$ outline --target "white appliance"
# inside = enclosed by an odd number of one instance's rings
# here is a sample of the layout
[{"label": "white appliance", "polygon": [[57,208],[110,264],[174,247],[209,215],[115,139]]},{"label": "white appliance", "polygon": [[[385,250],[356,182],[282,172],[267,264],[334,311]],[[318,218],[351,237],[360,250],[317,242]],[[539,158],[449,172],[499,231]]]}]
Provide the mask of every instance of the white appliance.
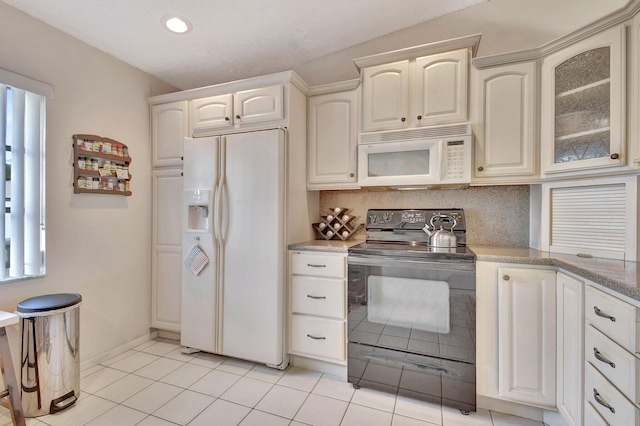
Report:
[{"label": "white appliance", "polygon": [[469,185],[471,178],[471,123],[457,124],[393,131],[360,134],[358,149],[358,184],[362,186],[417,187],[464,187]]},{"label": "white appliance", "polygon": [[284,329],[285,229],[285,205],[286,135],[283,129],[269,130],[205,138],[185,138],[184,145],[183,206],[183,256],[185,260],[182,275],[181,345],[187,349],[198,350],[259,362],[274,367],[284,368],[287,364],[283,341]]}]

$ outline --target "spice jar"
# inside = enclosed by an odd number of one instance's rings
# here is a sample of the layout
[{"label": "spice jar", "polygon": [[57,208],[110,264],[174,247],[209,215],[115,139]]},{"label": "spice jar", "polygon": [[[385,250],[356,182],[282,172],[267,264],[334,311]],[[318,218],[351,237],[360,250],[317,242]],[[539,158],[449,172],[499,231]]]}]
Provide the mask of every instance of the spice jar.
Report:
[{"label": "spice jar", "polygon": [[77,164],[78,168],[81,169],[85,169],[86,165],[85,164],[85,158],[83,157],[78,157]]},{"label": "spice jar", "polygon": [[86,177],[82,176],[78,177],[77,187],[80,189],[85,189],[86,187]]},{"label": "spice jar", "polygon": [[98,159],[94,158],[91,161],[91,170],[97,171],[99,170],[99,166]]}]

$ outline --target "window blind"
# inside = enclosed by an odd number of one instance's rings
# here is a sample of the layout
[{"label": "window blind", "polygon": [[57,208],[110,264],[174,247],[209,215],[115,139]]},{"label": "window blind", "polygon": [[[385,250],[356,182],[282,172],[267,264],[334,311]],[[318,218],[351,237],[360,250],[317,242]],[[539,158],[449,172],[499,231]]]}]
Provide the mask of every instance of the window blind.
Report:
[{"label": "window blind", "polygon": [[4,237],[4,246],[0,252],[0,280],[9,280],[44,274],[45,269],[44,254],[45,245],[44,232],[44,129],[46,100],[45,96],[0,83],[0,181],[0,195],[5,201],[5,213],[0,221],[0,235]]}]

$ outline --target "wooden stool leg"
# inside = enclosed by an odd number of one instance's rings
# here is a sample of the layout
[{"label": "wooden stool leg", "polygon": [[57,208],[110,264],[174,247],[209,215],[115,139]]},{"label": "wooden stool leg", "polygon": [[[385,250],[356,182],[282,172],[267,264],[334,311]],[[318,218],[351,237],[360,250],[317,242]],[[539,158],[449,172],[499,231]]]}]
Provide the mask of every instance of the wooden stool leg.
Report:
[{"label": "wooden stool leg", "polygon": [[26,426],[21,399],[20,387],[18,385],[16,378],[10,351],[9,343],[6,332],[5,327],[0,327],[0,364],[2,368],[3,379],[8,389],[11,408],[11,414],[14,425],[19,426]]}]

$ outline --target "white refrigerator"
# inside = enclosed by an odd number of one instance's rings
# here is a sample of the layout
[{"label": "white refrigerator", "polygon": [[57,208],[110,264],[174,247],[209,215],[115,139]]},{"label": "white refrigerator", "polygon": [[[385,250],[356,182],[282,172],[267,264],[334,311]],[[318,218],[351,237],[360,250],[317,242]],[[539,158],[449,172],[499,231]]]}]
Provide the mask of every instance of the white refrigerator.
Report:
[{"label": "white refrigerator", "polygon": [[287,364],[284,346],[284,306],[285,258],[286,133],[282,128],[231,135],[200,138],[186,138],[184,142],[183,209],[183,253],[181,335],[181,345],[187,349],[198,350],[259,362],[274,367],[284,368]]}]

